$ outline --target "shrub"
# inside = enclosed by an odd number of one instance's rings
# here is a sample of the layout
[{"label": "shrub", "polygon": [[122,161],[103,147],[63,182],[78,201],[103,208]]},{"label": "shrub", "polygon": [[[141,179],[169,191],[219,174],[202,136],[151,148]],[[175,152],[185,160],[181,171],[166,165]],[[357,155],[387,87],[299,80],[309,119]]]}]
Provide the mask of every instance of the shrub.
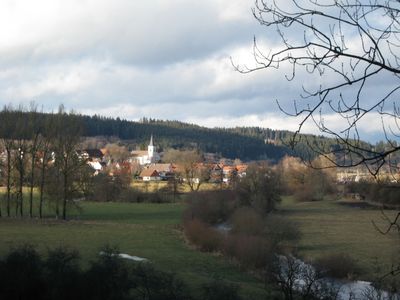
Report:
[{"label": "shrub", "polygon": [[189,220],[184,222],[184,229],[186,237],[194,244],[199,247],[200,250],[210,252],[218,250],[221,242],[222,237],[220,233],[203,222],[197,219]]},{"label": "shrub", "polygon": [[164,272],[157,270],[151,265],[147,263],[139,263],[133,267],[131,274],[132,281],[136,283],[136,287],[132,294],[134,295],[133,299],[150,299],[155,300],[172,299],[177,300],[190,299],[190,297],[183,282],[177,278],[173,273]]},{"label": "shrub", "polygon": [[81,270],[79,264],[79,253],[76,251],[63,248],[57,248],[53,250],[49,250],[47,259],[44,264],[45,279],[48,286],[48,299],[60,299],[58,300],[66,299],[80,299],[80,297],[84,288],[82,281]]},{"label": "shrub", "polygon": [[261,213],[266,214],[274,210],[277,203],[281,201],[280,195],[281,191],[280,177],[277,171],[274,170],[266,164],[249,164],[245,177],[240,180],[236,188],[241,206],[251,206]]},{"label": "shrub", "polygon": [[360,274],[361,272],[360,268],[356,262],[353,258],[346,254],[341,253],[339,254],[333,254],[319,258],[316,262],[316,268],[329,276],[336,278],[352,278],[356,275]]},{"label": "shrub", "polygon": [[294,222],[287,219],[281,216],[269,215],[265,221],[265,229],[264,233],[267,238],[275,245],[280,246],[287,243],[292,244],[296,244],[300,240],[301,234],[298,226]]},{"label": "shrub", "polygon": [[202,300],[238,300],[242,298],[239,295],[239,286],[235,284],[220,280],[213,280],[202,285]]},{"label": "shrub", "polygon": [[191,193],[189,196],[189,204],[184,216],[186,220],[189,219],[196,218],[204,222],[211,224],[215,224],[223,222],[227,220],[234,210],[236,206],[236,195],[233,191],[225,190],[220,191],[212,191]]},{"label": "shrub", "polygon": [[43,299],[43,295],[45,292],[45,283],[42,271],[42,259],[32,245],[25,245],[14,249],[6,256],[4,260],[0,262],[0,299]]},{"label": "shrub", "polygon": [[125,261],[118,257],[118,249],[106,246],[101,253],[97,260],[93,261],[89,269],[85,275],[85,287],[86,299],[111,300],[119,300],[128,298],[130,290],[135,287],[135,283],[130,280],[129,275],[129,269]]},{"label": "shrub", "polygon": [[272,258],[274,254],[275,250],[273,246],[269,241],[264,238],[255,236],[237,235],[230,235],[226,237],[222,246],[222,250],[224,253],[226,255],[236,259],[242,264],[247,267],[252,268],[264,268],[269,262]]},{"label": "shrub", "polygon": [[237,209],[234,213],[231,218],[231,222],[233,227],[233,233],[248,235],[263,235],[265,228],[265,223],[261,215],[256,212],[253,208],[247,207],[243,207]]}]

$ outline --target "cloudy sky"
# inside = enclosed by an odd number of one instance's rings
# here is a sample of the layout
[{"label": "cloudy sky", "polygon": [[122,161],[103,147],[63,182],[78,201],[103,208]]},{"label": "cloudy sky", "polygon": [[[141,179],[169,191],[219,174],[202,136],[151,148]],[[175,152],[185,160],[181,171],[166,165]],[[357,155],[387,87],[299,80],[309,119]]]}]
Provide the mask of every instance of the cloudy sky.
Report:
[{"label": "cloudy sky", "polygon": [[[230,57],[240,64],[255,65],[252,54],[253,36],[257,37],[268,48],[274,48],[276,42],[252,16],[251,9],[254,4],[253,0],[79,0],[25,0],[1,0],[0,5],[0,104],[27,104],[34,101],[47,111],[56,110],[61,103],[68,108],[86,114],[97,114],[136,120],[144,116],[153,118],[181,120],[207,126],[256,126],[293,130],[297,128],[298,120],[286,117],[278,110],[275,100],[279,99],[284,105],[299,93],[299,86],[289,84],[283,76],[285,70],[273,72],[260,72],[243,75],[235,71],[230,62]],[[310,124],[305,127],[305,132],[316,132]],[[372,119],[368,122],[380,122]]]}]

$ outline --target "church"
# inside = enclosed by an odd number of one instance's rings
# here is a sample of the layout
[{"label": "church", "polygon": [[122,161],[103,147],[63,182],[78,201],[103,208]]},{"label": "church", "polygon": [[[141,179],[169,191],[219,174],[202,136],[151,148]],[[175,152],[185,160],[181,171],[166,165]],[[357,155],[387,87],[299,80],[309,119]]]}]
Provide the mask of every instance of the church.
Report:
[{"label": "church", "polygon": [[132,158],[141,165],[145,165],[159,162],[160,160],[160,156],[156,151],[153,140],[153,135],[151,135],[150,142],[147,151],[145,151],[135,150],[131,152]]}]

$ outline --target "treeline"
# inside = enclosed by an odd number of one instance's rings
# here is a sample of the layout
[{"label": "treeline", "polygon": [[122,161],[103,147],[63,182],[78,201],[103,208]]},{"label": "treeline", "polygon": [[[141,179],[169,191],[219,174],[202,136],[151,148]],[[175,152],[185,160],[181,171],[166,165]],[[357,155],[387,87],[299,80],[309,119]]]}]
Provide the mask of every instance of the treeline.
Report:
[{"label": "treeline", "polygon": [[239,292],[239,286],[221,281],[210,281],[203,284],[199,292],[194,293],[186,284],[173,273],[165,272],[157,269],[151,263],[143,262],[132,262],[119,257],[118,249],[111,247],[106,247],[90,262],[88,267],[83,268],[80,262],[80,257],[78,251],[62,248],[50,249],[46,256],[40,255],[33,246],[25,245],[10,251],[5,257],[0,259],[0,299],[21,300],[35,299],[40,300],[64,299],[107,300],[128,300],[132,299],[155,300],[167,299],[174,300],[188,300],[192,299],[213,300],[231,300],[240,299]]},{"label": "treeline", "polygon": [[131,140],[138,145],[147,146],[150,135],[153,134],[156,138],[156,143],[160,150],[164,150],[169,148],[184,149],[197,149],[203,152],[219,153],[224,157],[233,159],[238,158],[244,160],[255,160],[260,158],[274,160],[278,160],[287,154],[292,154],[292,151],[286,146],[275,145],[266,143],[264,138],[250,136],[222,128],[211,129],[177,121],[166,121],[147,119],[143,119],[139,122],[95,116],[82,116],[86,129],[85,136],[116,136],[121,139],[126,140]]},{"label": "treeline", "polygon": [[[5,107],[0,113],[1,124],[0,129],[0,184],[5,187],[4,200],[0,202],[0,215],[22,217],[27,214],[31,217],[36,216],[43,218],[44,203],[48,199],[48,206],[56,217],[66,219],[68,207],[74,204],[74,200],[83,197],[89,172],[86,162],[78,154],[77,150],[83,130],[83,125],[80,117],[72,113],[66,113],[61,105],[58,113],[46,115],[38,112],[34,105],[28,111],[21,107],[16,109]],[[36,187],[39,191],[38,201],[34,201],[34,191]],[[27,193],[29,199],[25,199]],[[24,201],[28,200],[28,206]],[[26,214],[25,208],[29,208]]]},{"label": "treeline", "polygon": [[[342,147],[336,139],[306,134],[300,134],[296,136],[296,143],[292,144],[294,137],[294,133],[286,130],[274,130],[266,128],[254,127],[219,128],[208,128],[177,121],[167,121],[143,118],[138,122],[130,121],[118,118],[103,117],[98,115],[90,116],[74,114],[74,118],[82,124],[82,135],[88,137],[104,136],[111,137],[116,137],[122,140],[126,140],[145,149],[148,143],[149,136],[153,134],[156,138],[156,142],[159,152],[169,148],[182,149],[197,149],[203,152],[219,153],[224,157],[233,159],[238,158],[244,161],[263,159],[278,161],[286,155],[295,156],[311,160],[318,156],[314,150],[327,153],[331,152],[336,154],[338,160],[343,159]],[[372,145],[360,141],[362,148],[378,151],[385,149],[386,143],[381,142],[376,145]],[[52,114],[41,113],[36,111],[38,126],[42,126]]]},{"label": "treeline", "polygon": [[[115,118],[96,116],[81,116],[85,129],[84,136],[114,136],[124,140],[129,140],[145,149],[148,143],[149,136],[153,134],[156,138],[156,143],[161,151],[169,148],[182,149],[197,149],[203,152],[219,153],[224,157],[233,159],[238,158],[244,161],[257,160],[263,159],[277,162],[286,155],[300,157],[306,160],[314,160],[321,153],[333,153],[338,161],[346,159],[345,149],[339,140],[322,136],[307,134],[299,134],[295,136],[294,132],[256,127],[216,128],[208,128],[178,121],[162,120],[143,118],[138,122],[131,121]],[[353,141],[366,150],[362,153],[368,157],[368,151],[382,151],[391,143],[395,143],[395,141],[382,142],[372,145],[362,141]]]},{"label": "treeline", "polygon": [[[233,159],[238,158],[244,161],[262,159],[268,159],[273,161],[277,161],[286,155],[291,155],[308,157],[313,154],[301,142],[294,151],[288,145],[290,138],[293,134],[287,131],[264,129],[256,127],[242,128],[208,128],[176,121],[166,121],[143,118],[141,121],[137,122],[114,118],[73,114],[74,118],[82,125],[82,135],[87,137],[104,136],[112,136],[146,148],[149,137],[152,133],[156,138],[156,144],[160,151],[170,148],[181,149],[197,149],[203,152],[219,153],[224,157]],[[53,114],[48,114],[36,111],[32,112],[21,110],[28,120],[30,114],[35,114],[36,127],[44,127]],[[4,111],[9,111],[6,107],[0,115],[1,119]],[[326,138],[321,137],[324,143]],[[0,126],[5,127],[1,121]]]}]

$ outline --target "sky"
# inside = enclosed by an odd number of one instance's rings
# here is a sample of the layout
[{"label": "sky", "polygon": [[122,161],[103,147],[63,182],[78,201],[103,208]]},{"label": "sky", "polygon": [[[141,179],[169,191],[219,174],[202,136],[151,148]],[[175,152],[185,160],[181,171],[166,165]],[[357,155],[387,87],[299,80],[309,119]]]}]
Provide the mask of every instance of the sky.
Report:
[{"label": "sky", "polygon": [[[142,117],[183,121],[210,127],[257,126],[278,129],[296,130],[300,120],[284,115],[278,108],[276,99],[285,107],[290,107],[294,98],[298,96],[301,85],[288,83],[283,75],[291,70],[283,68],[274,72],[261,71],[243,75],[233,68],[230,57],[235,63],[251,66],[255,64],[252,52],[253,40],[255,36],[266,49],[278,47],[277,41],[252,15],[253,0],[155,0],[151,1],[145,0],[1,0],[0,5],[0,105],[28,105],[33,101],[46,111],[54,111],[61,104],[82,114],[110,116],[138,121]],[[368,138],[377,137],[380,120],[371,116],[362,127]],[[307,123],[303,132],[318,133],[312,123]],[[301,82],[313,86],[319,82]]]}]

